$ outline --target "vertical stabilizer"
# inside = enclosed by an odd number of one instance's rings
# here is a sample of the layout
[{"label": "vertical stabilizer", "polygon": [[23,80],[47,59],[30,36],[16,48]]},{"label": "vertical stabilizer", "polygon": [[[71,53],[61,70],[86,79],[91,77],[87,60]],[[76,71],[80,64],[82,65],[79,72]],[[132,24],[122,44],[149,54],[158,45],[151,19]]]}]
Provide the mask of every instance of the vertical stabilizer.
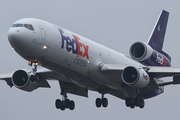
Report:
[{"label": "vertical stabilizer", "polygon": [[162,50],[163,46],[164,39],[166,30],[166,28],[168,20],[169,12],[168,12],[164,10],[163,9],[162,13],[161,13],[159,18],[155,26],[149,39],[148,43],[153,49],[158,50]]},{"label": "vertical stabilizer", "polygon": [[153,49],[158,50],[162,50],[163,46],[164,39],[166,30],[166,28],[168,20],[169,12],[168,12],[164,10],[163,9],[162,13],[161,13],[159,18],[155,26],[149,39],[148,43]]},{"label": "vertical stabilizer", "polygon": [[159,52],[164,55],[171,61],[171,58],[168,54],[163,51],[162,50],[165,36],[167,24],[168,22],[169,12],[168,12],[164,10],[163,9],[156,24],[152,32],[148,41],[148,44],[155,50]]}]

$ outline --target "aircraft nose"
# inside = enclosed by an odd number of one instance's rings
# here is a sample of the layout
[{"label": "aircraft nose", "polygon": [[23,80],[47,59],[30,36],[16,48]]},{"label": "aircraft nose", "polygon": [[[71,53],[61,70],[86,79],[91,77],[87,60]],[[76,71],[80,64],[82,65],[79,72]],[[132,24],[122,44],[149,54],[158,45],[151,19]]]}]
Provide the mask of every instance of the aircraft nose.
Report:
[{"label": "aircraft nose", "polygon": [[8,39],[10,43],[12,46],[13,47],[17,44],[18,44],[21,37],[20,32],[19,34],[19,30],[11,28],[10,28],[8,32]]}]

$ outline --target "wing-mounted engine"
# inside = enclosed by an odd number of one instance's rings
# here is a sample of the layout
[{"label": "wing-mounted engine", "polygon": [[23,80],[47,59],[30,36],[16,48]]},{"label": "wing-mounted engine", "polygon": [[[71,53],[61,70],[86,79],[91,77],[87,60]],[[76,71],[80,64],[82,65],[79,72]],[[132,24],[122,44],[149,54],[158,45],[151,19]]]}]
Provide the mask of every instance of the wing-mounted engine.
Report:
[{"label": "wing-mounted engine", "polygon": [[18,70],[14,72],[12,76],[11,80],[14,86],[22,90],[30,92],[38,88],[39,86],[39,80],[36,79],[38,78],[34,76],[34,74],[25,70]]},{"label": "wing-mounted engine", "polygon": [[146,87],[149,83],[150,79],[149,80],[149,75],[143,70],[145,69],[133,67],[134,66],[128,66],[130,67],[126,67],[122,72],[122,75],[121,75],[123,82],[129,86],[133,87],[142,88]]},{"label": "wing-mounted engine", "polygon": [[155,50],[148,45],[148,44],[141,42],[135,42],[135,43],[131,45],[129,52],[131,57],[135,60],[140,62],[145,65],[154,66],[171,66],[171,64],[170,60],[166,57],[166,53],[162,52],[164,51],[159,51],[159,52]]}]

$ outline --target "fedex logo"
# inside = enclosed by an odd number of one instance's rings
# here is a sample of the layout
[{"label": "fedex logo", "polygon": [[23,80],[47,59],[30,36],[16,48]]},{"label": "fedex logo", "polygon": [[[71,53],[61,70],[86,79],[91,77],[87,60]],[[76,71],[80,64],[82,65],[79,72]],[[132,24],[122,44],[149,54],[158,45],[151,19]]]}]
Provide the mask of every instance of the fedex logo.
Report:
[{"label": "fedex logo", "polygon": [[166,61],[164,57],[157,53],[156,62],[164,66],[167,66],[168,62]]},{"label": "fedex logo", "polygon": [[80,38],[78,36],[71,34],[69,34],[58,28],[60,33],[62,37],[62,43],[61,47],[62,49],[65,48],[67,48],[65,49],[69,52],[73,52],[71,53],[76,54],[79,56],[83,57],[87,59],[89,59],[88,51],[89,47],[89,46],[84,44],[80,42]]},{"label": "fedex logo", "polygon": [[148,75],[143,74],[143,78],[146,80],[150,80],[149,79]]}]

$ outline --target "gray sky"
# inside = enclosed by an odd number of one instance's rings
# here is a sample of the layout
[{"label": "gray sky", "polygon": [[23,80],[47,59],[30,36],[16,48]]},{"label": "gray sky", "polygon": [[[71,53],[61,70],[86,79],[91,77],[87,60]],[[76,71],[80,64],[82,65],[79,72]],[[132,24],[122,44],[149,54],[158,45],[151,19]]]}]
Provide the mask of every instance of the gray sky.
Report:
[{"label": "gray sky", "polygon": [[[0,53],[1,57],[0,62],[0,73],[11,73],[22,68],[31,70],[31,67],[28,66],[28,62],[19,56],[16,52],[12,50],[7,38],[7,32],[11,25],[18,19],[30,17],[42,19],[50,22],[65,28],[99,43],[123,53],[124,54],[128,55],[130,45],[137,41],[147,41],[157,19],[162,9],[164,9],[170,12],[164,47],[164,51],[171,55],[172,59],[172,67],[180,67],[180,55],[178,54],[180,50],[179,44],[180,38],[180,1],[176,0],[136,0],[132,1],[128,0],[92,0],[88,1],[82,0],[38,0],[7,0],[2,2],[2,0],[0,2],[0,13],[1,17],[0,22]],[[104,119],[102,120],[119,119],[125,120],[132,119],[145,120],[162,119],[166,120],[173,119],[179,119],[180,103],[180,86],[169,86],[165,87],[165,93],[156,97],[146,100],[145,99],[146,105],[144,109],[135,108],[135,109],[126,108],[124,101],[111,95],[106,95],[109,101],[108,107],[99,109],[95,107],[95,98],[102,96],[95,92],[89,92],[89,98],[85,98],[73,95],[69,95],[69,98],[74,100],[76,104],[76,107],[74,111],[67,110],[63,111],[56,109],[54,103],[57,98],[61,98],[59,85],[57,81],[50,82],[52,89],[38,89],[30,93],[22,91],[14,87],[10,89],[4,81],[0,81],[0,120],[13,120],[11,119],[22,120],[57,120],[61,119],[66,120],[74,119],[79,120],[89,120]]]}]

